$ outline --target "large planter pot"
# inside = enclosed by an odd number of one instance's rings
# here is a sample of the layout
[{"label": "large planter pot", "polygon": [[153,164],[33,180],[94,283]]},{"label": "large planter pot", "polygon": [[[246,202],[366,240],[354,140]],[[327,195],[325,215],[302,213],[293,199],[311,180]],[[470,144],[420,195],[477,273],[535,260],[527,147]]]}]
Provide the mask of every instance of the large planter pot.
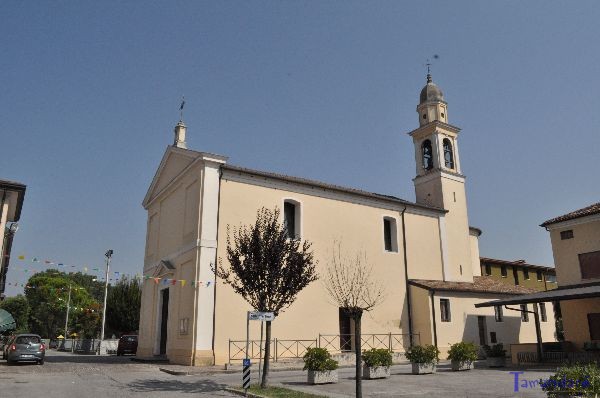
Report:
[{"label": "large planter pot", "polygon": [[505,367],[506,358],[504,357],[487,357],[486,359],[486,363],[488,367],[494,368],[499,367]]},{"label": "large planter pot", "polygon": [[412,363],[412,374],[429,374],[436,373],[436,364],[434,363]]},{"label": "large planter pot", "polygon": [[389,378],[390,376],[390,367],[386,367],[382,366],[373,367],[363,366],[363,378],[366,379],[376,379]]},{"label": "large planter pot", "polygon": [[471,361],[458,361],[452,360],[451,363],[451,367],[453,371],[460,371],[473,369],[473,362]]},{"label": "large planter pot", "polygon": [[322,371],[318,371],[308,370],[308,384],[315,385],[313,384],[317,384],[338,383],[338,370]]}]

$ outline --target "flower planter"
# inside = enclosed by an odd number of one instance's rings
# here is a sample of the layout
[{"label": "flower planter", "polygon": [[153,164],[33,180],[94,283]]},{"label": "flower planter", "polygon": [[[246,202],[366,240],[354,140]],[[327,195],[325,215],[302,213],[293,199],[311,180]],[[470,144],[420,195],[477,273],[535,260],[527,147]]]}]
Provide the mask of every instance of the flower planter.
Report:
[{"label": "flower planter", "polygon": [[451,367],[453,371],[460,371],[473,369],[473,362],[471,361],[458,361],[452,360],[451,363]]},{"label": "flower planter", "polygon": [[436,373],[436,364],[434,363],[412,363],[412,374],[429,374]]},{"label": "flower planter", "polygon": [[308,384],[314,385],[317,384],[338,383],[338,374],[337,370],[323,371],[318,371],[308,370]]},{"label": "flower planter", "polygon": [[390,367],[383,366],[379,366],[373,367],[363,366],[363,378],[366,379],[374,379],[389,378],[390,376]]},{"label": "flower planter", "polygon": [[487,359],[486,357],[486,362],[487,366],[492,368],[499,367],[505,367],[505,363],[506,361],[505,357],[488,357]]}]

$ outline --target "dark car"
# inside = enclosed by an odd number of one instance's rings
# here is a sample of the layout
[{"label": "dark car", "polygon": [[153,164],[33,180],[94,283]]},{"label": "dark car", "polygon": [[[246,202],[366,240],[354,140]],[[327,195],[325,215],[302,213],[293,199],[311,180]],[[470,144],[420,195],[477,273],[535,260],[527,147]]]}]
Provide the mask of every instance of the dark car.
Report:
[{"label": "dark car", "polygon": [[19,334],[12,337],[5,346],[3,352],[3,358],[7,360],[8,364],[24,361],[29,362],[36,362],[43,365],[45,357],[45,352],[46,348],[40,336],[35,334]]},{"label": "dark car", "polygon": [[138,341],[138,335],[123,335],[119,340],[118,344],[117,353],[118,356],[123,355],[127,353],[135,355],[137,351]]}]

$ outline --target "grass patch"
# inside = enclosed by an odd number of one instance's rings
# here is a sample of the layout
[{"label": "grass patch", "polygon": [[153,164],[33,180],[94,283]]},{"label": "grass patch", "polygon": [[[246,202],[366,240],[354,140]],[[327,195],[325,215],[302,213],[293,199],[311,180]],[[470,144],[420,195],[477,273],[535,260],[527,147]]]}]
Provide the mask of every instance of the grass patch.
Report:
[{"label": "grass patch", "polygon": [[[275,387],[271,386],[264,389],[260,388],[260,384],[255,384],[250,386],[248,392],[260,395],[265,397],[272,398],[327,398],[324,396],[311,394],[293,390],[281,387]],[[244,389],[238,389],[242,391]]]}]

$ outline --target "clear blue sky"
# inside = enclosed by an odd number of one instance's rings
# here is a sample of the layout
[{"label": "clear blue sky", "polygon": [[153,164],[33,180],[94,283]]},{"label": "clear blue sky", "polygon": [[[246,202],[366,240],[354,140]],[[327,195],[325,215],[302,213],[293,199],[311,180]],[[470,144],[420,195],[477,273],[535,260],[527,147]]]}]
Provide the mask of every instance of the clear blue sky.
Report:
[{"label": "clear blue sky", "polygon": [[[600,144],[599,79],[600,5],[594,1],[561,2],[539,1],[466,2],[390,1],[180,1],[172,2],[82,1],[28,2],[7,0],[0,2],[0,129],[1,135],[0,178],[23,181],[28,187],[8,282],[27,280],[15,257],[21,254],[70,264],[102,266],[105,249],[113,248],[113,269],[125,273],[142,272],[146,217],[141,202],[166,146],[170,144],[182,93],[186,99],[185,117],[189,148],[228,155],[232,164],[321,180],[415,200],[412,179],[415,173],[412,140],[405,134],[419,124],[415,109],[425,78],[424,60],[436,53],[440,56],[433,67],[433,79],[442,89],[449,104],[449,122],[461,127],[460,156],[467,182],[470,224],[482,228],[481,255],[553,264],[548,234],[537,225],[547,219],[600,200],[599,153]],[[9,295],[22,289],[8,288]]]}]

